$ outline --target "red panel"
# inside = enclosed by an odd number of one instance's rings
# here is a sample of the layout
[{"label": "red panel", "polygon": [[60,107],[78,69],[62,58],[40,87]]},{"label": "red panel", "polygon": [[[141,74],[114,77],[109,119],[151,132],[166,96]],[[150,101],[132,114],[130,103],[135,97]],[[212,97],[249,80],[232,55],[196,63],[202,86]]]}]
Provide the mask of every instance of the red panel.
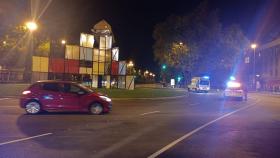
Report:
[{"label": "red panel", "polygon": [[79,60],[75,60],[69,59],[71,60],[65,60],[65,73],[69,73],[78,74],[79,72]]},{"label": "red panel", "polygon": [[112,65],[111,74],[114,75],[118,75],[118,72],[119,62],[115,61],[112,61]]},{"label": "red panel", "polygon": [[49,71],[51,72],[60,73],[64,73],[64,59],[52,58],[50,60]]}]

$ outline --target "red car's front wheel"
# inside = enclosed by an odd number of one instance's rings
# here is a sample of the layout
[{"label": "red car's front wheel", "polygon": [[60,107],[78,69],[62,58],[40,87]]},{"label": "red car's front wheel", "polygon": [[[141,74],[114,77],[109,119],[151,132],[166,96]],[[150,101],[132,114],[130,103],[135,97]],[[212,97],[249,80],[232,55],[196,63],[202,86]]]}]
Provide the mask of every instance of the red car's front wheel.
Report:
[{"label": "red car's front wheel", "polygon": [[25,106],[25,109],[28,114],[38,114],[41,110],[41,106],[38,102],[34,101],[32,101],[28,102]]},{"label": "red car's front wheel", "polygon": [[103,113],[103,106],[99,103],[94,103],[90,105],[89,110],[90,114],[99,115]]}]

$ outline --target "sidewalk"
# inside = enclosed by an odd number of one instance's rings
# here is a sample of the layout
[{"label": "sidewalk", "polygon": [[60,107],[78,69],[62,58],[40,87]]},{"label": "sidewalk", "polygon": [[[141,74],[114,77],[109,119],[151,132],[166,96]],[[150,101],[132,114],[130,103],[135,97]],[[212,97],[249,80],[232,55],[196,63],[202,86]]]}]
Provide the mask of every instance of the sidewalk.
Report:
[{"label": "sidewalk", "polygon": [[280,97],[280,92],[275,92],[261,91],[257,92],[253,91],[254,92],[250,92],[248,93],[258,94],[267,95]]}]

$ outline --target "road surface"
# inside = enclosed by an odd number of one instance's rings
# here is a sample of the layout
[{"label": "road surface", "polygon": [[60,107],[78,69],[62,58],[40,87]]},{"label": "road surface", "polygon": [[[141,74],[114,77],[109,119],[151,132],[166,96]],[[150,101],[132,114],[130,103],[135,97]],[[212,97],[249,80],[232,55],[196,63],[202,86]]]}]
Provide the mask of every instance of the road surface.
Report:
[{"label": "road surface", "polygon": [[193,93],[189,93],[186,97],[173,99],[155,100],[125,100],[113,101],[113,110],[110,114],[94,116],[83,113],[45,113],[38,115],[25,115],[25,111],[18,107],[18,100],[11,98],[0,98],[0,157],[7,158],[33,158],[37,157],[44,158],[57,158],[61,157],[74,158],[78,157],[85,158],[90,157],[97,158],[102,157],[133,158],[156,157],[169,158],[173,157],[180,158],[201,158],[234,157],[238,158],[265,157],[273,158],[279,157],[280,153],[280,96],[274,96],[258,94],[249,94],[249,101],[223,100],[219,93],[197,94]]}]

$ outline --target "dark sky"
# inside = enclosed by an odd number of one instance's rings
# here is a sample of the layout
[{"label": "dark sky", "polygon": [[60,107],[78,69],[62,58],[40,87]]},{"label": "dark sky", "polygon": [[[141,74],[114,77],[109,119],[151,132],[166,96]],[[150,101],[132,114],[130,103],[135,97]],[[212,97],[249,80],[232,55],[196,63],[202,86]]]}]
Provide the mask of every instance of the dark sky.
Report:
[{"label": "dark sky", "polygon": [[[154,42],[152,36],[153,31],[155,24],[164,21],[170,14],[180,15],[184,15],[192,12],[195,7],[197,7],[201,0],[174,0],[170,1],[158,0],[111,0],[53,0],[39,21],[44,28],[55,31],[58,36],[63,36],[77,43],[79,42],[79,32],[89,32],[93,25],[100,20],[104,19],[110,23],[116,38],[117,45],[120,47],[120,55],[122,59],[135,61],[137,67],[143,68],[154,71],[158,71],[158,66],[154,60],[152,47]],[[270,23],[263,19],[269,18],[270,11],[273,10],[273,6],[277,0],[208,0],[211,9],[219,9],[221,21],[224,25],[229,25],[235,23],[239,24],[250,40],[255,40],[260,29],[264,23]],[[14,10],[13,16],[17,18],[27,17],[30,12],[26,8],[31,4],[26,4],[26,0],[15,0],[7,1],[0,0],[0,4],[15,3],[9,10]],[[0,5],[0,20],[2,15],[2,19],[5,12],[5,5]],[[46,4],[47,0],[41,0],[40,5],[43,6]],[[20,11],[25,11],[25,14],[19,15]],[[16,7],[17,12],[14,11]]]}]

